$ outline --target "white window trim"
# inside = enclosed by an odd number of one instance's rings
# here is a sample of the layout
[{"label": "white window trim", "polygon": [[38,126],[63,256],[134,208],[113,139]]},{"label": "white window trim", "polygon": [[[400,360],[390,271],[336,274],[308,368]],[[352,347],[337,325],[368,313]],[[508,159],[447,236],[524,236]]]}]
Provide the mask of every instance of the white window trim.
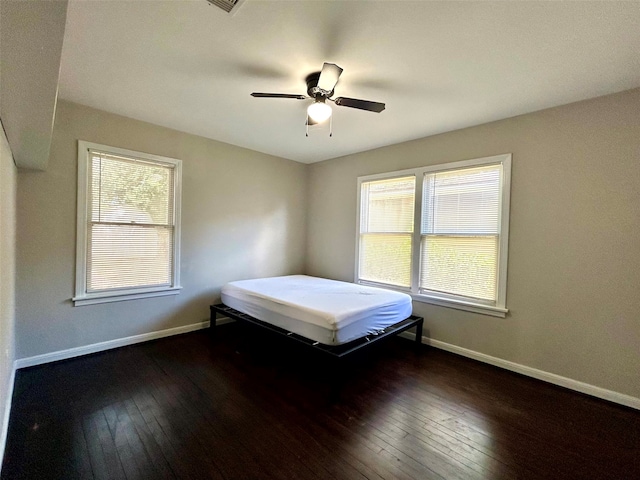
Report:
[{"label": "white window trim", "polygon": [[[354,278],[356,283],[400,291],[410,294],[414,300],[426,303],[498,317],[504,318],[508,312],[506,305],[508,249],[509,217],[510,208],[511,154],[503,154],[494,156],[390,172],[358,177],[357,182],[357,205],[355,263]],[[498,259],[498,266],[497,295],[495,305],[491,305],[469,299],[463,299],[444,294],[430,294],[420,293],[418,289],[419,282],[420,248],[420,224],[422,217],[422,190],[424,173],[460,169],[468,167],[481,166],[502,163],[503,171],[501,188],[502,194],[500,225],[500,239]],[[410,289],[369,281],[359,280],[360,236],[361,214],[361,184],[365,182],[402,177],[412,175],[416,177],[415,205],[414,214],[414,229],[412,243],[412,276]]]},{"label": "white window trim", "polygon": [[[181,160],[109,146],[97,144],[79,140],[78,145],[78,178],[77,211],[76,273],[75,295],[72,299],[74,306],[81,306],[178,294],[181,290],[180,281],[180,245],[181,231],[180,227],[182,172],[182,164]],[[97,150],[107,153],[172,165],[174,169],[174,204],[173,209],[175,217],[174,226],[173,276],[171,285],[167,286],[121,289],[104,292],[95,292],[87,293],[86,275],[88,226],[88,176],[89,150]]]}]

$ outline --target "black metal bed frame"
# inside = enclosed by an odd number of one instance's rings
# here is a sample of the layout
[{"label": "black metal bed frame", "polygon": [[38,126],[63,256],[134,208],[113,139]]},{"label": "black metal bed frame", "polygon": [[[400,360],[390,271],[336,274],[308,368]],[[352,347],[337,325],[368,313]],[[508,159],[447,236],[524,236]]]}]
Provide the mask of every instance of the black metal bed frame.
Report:
[{"label": "black metal bed frame", "polygon": [[423,317],[412,315],[402,321],[376,332],[344,344],[332,346],[323,344],[257,319],[220,303],[210,306],[211,317],[210,332],[214,332],[218,314],[241,322],[246,322],[263,328],[299,343],[337,359],[342,358],[349,354],[376,343],[391,336],[397,335],[411,328],[416,326],[416,336],[415,343],[417,347],[422,344]]}]

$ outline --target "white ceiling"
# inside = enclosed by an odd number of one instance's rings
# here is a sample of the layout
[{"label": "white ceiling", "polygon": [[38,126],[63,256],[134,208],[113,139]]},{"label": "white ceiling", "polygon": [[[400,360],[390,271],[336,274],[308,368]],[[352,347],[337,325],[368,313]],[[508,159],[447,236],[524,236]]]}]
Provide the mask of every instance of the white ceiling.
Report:
[{"label": "white ceiling", "polygon": [[[301,162],[309,163],[487,122],[640,86],[640,2],[526,2],[272,1],[246,0],[232,16],[202,0],[146,1],[70,1],[69,5],[59,85],[59,97],[111,112]],[[324,61],[339,64],[344,70],[334,95],[384,102],[388,108],[379,114],[334,106],[332,139],[326,127],[314,127],[305,138],[305,109],[310,101],[251,98],[250,92],[306,93],[305,76],[320,69]]]}]

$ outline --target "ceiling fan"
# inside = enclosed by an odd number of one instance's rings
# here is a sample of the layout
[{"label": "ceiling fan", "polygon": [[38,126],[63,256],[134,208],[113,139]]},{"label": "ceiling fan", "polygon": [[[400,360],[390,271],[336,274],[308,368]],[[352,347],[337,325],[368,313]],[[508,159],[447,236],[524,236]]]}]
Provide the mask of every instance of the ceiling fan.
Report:
[{"label": "ceiling fan", "polygon": [[307,127],[313,125],[324,122],[332,116],[332,109],[327,103],[328,100],[339,106],[343,106],[368,111],[379,113],[385,109],[384,103],[345,97],[331,98],[334,93],[334,89],[343,70],[341,67],[331,63],[324,63],[321,71],[312,73],[306,77],[307,89],[307,95],[294,94],[266,93],[254,92],[250,95],[258,98],[280,98],[304,100],[310,98],[314,100],[309,106],[307,110]]}]

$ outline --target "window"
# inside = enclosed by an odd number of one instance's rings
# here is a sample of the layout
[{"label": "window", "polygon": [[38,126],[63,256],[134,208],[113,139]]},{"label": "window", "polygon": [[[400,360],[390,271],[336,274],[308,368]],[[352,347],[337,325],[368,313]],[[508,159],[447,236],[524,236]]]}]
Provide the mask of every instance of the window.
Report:
[{"label": "window", "polygon": [[358,178],[359,207],[356,277],[358,282],[388,287],[408,291],[417,300],[503,317],[506,313],[506,280],[511,154]]},{"label": "window", "polygon": [[78,204],[76,282],[76,295],[73,299],[76,306],[141,298],[179,293],[179,268],[181,164],[178,160],[80,141],[78,147]]}]

